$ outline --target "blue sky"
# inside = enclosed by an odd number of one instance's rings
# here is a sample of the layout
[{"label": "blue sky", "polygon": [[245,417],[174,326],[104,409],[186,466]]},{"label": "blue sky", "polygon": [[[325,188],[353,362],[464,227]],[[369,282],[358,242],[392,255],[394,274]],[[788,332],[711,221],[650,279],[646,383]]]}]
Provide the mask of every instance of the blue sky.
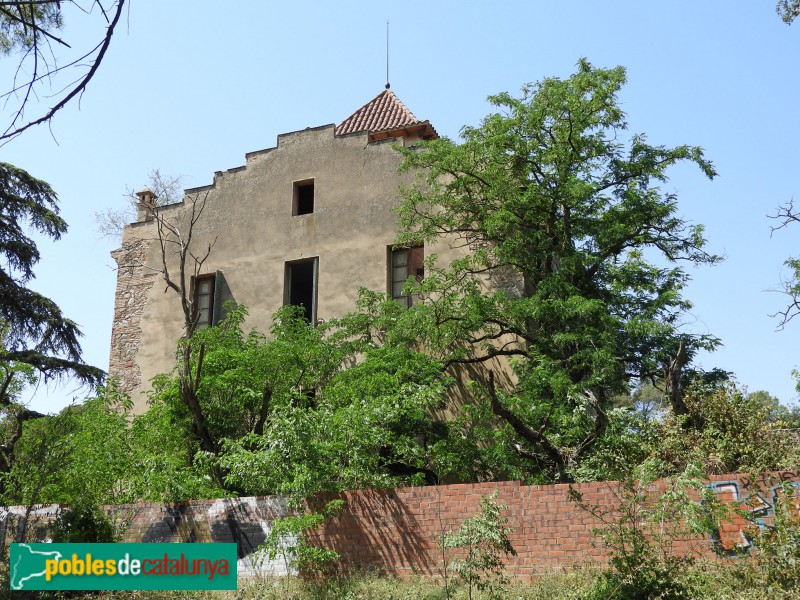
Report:
[{"label": "blue sky", "polygon": [[[202,1],[132,2],[104,63],[81,100],[58,114],[49,128],[41,126],[0,148],[0,159],[23,168],[54,186],[70,230],[58,243],[40,242],[42,257],[33,287],[54,299],[82,328],[85,361],[107,369],[115,285],[114,263],[108,254],[117,244],[95,233],[94,213],[123,203],[126,189],[143,186],[152,168],[184,176],[187,188],[211,183],[213,172],[243,165],[245,152],[273,146],[279,133],[341,121],[382,90],[385,82],[385,22],[391,21],[391,85],[397,96],[420,118],[430,120],[441,135],[456,137],[463,124],[475,125],[489,110],[485,96],[501,91],[517,92],[524,83],[550,76],[568,77],[580,56],[601,67],[626,66],[629,80],[620,97],[632,133],[645,133],[652,144],[703,146],[720,174],[711,182],[690,167],[675,168],[664,190],[677,193],[682,217],[705,225],[710,250],[727,256],[720,266],[688,269],[693,279],[685,295],[695,303],[686,328],[720,337],[725,347],[700,359],[702,366],[729,369],[751,390],[765,389],[788,403],[797,398],[790,372],[800,363],[797,341],[800,321],[776,333],[776,320],[767,316],[785,305],[781,294],[766,292],[781,282],[784,258],[800,254],[800,229],[782,231],[770,238],[770,212],[800,193],[800,122],[798,118],[800,25],[786,26],[774,12],[774,1],[577,2],[509,1],[492,3],[440,1],[243,2],[230,4]],[[86,392],[67,386],[39,388],[28,397],[37,410],[55,411]],[[93,35],[84,16],[68,11],[64,36],[76,40]]]}]

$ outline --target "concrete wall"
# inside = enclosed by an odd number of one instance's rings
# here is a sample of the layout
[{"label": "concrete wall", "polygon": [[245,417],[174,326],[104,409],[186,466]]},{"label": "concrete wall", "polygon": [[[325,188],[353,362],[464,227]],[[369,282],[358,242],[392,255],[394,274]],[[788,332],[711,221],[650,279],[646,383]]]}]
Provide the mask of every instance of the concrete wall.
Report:
[{"label": "concrete wall", "polygon": [[[257,498],[236,498],[163,504],[157,503],[142,503],[105,507],[107,514],[123,534],[122,542],[145,543],[237,543],[237,571],[240,576],[259,574],[268,575],[284,575],[292,571],[283,559],[270,561],[255,555],[258,548],[265,540],[275,519],[290,514],[285,498],[273,496]],[[36,506],[28,515],[25,507],[0,508],[0,548],[17,541],[49,542],[48,526],[62,507],[58,505]],[[17,536],[25,519],[28,523],[26,540]]]},{"label": "concrete wall", "polygon": [[[212,186],[187,190],[187,199],[205,199],[204,211],[194,230],[193,251],[200,255],[212,246],[201,273],[223,272],[227,297],[249,308],[247,326],[267,331],[272,313],[285,303],[285,263],[318,257],[317,318],[328,319],[353,309],[359,287],[380,291],[388,291],[387,249],[398,235],[393,210],[399,202],[398,186],[410,183],[414,177],[397,175],[400,156],[387,141],[369,143],[367,133],[335,136],[333,125],[279,135],[277,147],[247,154],[245,166],[215,174]],[[161,269],[155,222],[140,221],[124,228],[121,250],[114,253],[120,267],[111,350],[110,375],[121,378],[125,389],[133,393],[136,412],[146,409],[144,394],[152,377],[173,368],[176,342],[182,334],[183,316],[178,295],[165,287],[158,274]],[[292,216],[293,182],[314,179],[315,194],[313,214]],[[186,232],[190,203],[185,199],[182,204],[159,208],[160,214]],[[426,249],[426,255],[434,251],[445,259],[452,255],[446,242]],[[145,264],[131,265],[131,259]]]},{"label": "concrete wall", "polygon": [[[343,572],[372,568],[388,574],[401,576],[440,574],[443,559],[435,544],[444,532],[456,530],[464,520],[480,512],[480,497],[498,493],[497,502],[506,505],[510,540],[518,555],[507,560],[507,572],[519,578],[531,578],[544,573],[606,563],[608,551],[592,532],[600,523],[568,498],[568,485],[527,486],[519,482],[492,483],[353,491],[336,496],[345,499],[345,507],[338,520],[328,522],[318,532],[314,541],[340,553],[337,568]],[[253,554],[267,536],[275,518],[288,514],[286,500],[274,497],[196,501],[167,504],[147,503],[105,507],[109,515],[122,525],[125,542],[237,542],[240,573],[246,575],[258,572],[279,574],[287,571],[281,561],[258,565]],[[712,476],[706,484],[724,503],[744,502],[753,512],[759,527],[767,527],[773,518],[775,501],[782,495],[782,484],[788,483],[795,496],[791,503],[800,513],[800,470],[763,474],[757,477],[738,474]],[[754,526],[743,518],[736,518],[712,534],[678,542],[674,551],[714,556],[713,545],[729,550],[751,551],[745,533]],[[594,482],[572,485],[588,503],[609,511],[619,506],[618,483]],[[14,536],[25,513],[25,507],[0,508],[0,546],[17,540]],[[47,524],[54,516],[59,506],[37,507],[29,517],[29,539],[47,540]],[[666,487],[664,480],[652,485],[649,492],[657,494]],[[331,497],[308,502],[313,508]]]}]

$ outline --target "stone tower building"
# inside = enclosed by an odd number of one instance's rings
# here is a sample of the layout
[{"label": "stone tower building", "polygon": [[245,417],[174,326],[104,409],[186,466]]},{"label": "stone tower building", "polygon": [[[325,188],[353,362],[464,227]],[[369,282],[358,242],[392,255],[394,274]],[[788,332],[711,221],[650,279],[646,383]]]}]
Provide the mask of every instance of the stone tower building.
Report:
[{"label": "stone tower building", "polygon": [[[409,145],[438,136],[429,122],[417,119],[388,88],[337,126],[327,125],[279,135],[276,147],[245,154],[245,165],[214,174],[212,185],[185,190],[182,202],[158,207],[150,189],[140,191],[138,220],[124,228],[120,248],[111,254],[119,265],[109,372],[133,398],[136,412],[145,411],[150,379],[174,367],[176,341],[183,335],[184,317],[180,295],[165,286],[164,269],[175,279],[179,265],[174,256],[193,222],[185,288],[196,306],[199,327],[218,322],[226,299],[248,307],[248,325],[265,331],[273,312],[285,304],[302,305],[313,322],[353,310],[359,287],[391,293],[398,301],[410,301],[402,295],[401,284],[421,270],[425,248],[392,248],[397,232],[393,210],[399,200],[398,187],[413,177],[397,175],[400,156],[391,143]],[[161,250],[165,226],[174,227],[180,242]],[[445,245],[431,249],[444,257],[450,252]]]}]

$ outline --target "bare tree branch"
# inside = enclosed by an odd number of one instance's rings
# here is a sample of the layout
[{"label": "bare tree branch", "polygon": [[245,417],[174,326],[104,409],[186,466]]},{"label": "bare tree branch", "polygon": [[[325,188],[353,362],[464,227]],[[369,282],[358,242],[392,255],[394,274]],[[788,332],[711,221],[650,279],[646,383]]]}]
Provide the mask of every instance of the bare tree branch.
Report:
[{"label": "bare tree branch", "polygon": [[[47,122],[60,110],[84,91],[96,73],[105,56],[125,5],[125,0],[114,0],[115,10],[109,23],[106,9],[99,0],[94,0],[90,6],[96,6],[108,25],[102,39],[87,52],[61,66],[57,66],[60,61],[49,42],[54,41],[60,46],[71,49],[71,44],[56,36],[43,25],[36,22],[37,7],[53,7],[48,14],[51,26],[58,27],[60,23],[62,2],[37,1],[31,2],[0,2],[0,18],[30,34],[30,39],[12,40],[24,50],[11,89],[0,96],[7,101],[21,90],[25,91],[10,121],[0,136],[0,143],[5,143],[33,126]],[[23,117],[35,91],[35,86],[45,80],[51,80],[66,68],[85,65],[87,69],[82,75],[65,86],[56,95],[64,94],[59,101],[40,116],[27,121]],[[23,64],[29,59],[33,61],[33,69],[23,85],[17,86],[17,76],[23,69]],[[62,3],[74,6],[89,14],[76,0]],[[49,50],[50,60],[44,54],[45,47]],[[44,64],[46,72],[40,72],[40,63]]]},{"label": "bare tree branch", "polygon": [[[769,315],[780,320],[776,329],[781,330],[795,317],[800,313],[800,258],[788,258],[784,263],[791,271],[790,277],[782,281],[779,288],[770,291],[776,291],[786,294],[789,298],[787,306],[782,310],[777,311]],[[778,207],[776,214],[767,216],[776,220],[780,223],[770,228],[770,235],[793,224],[800,224],[800,212],[795,208],[794,200],[790,199],[787,204]]]},{"label": "bare tree branch", "polygon": [[[191,343],[198,326],[199,314],[194,291],[194,283],[203,270],[217,239],[199,249],[195,249],[198,224],[202,218],[209,194],[209,190],[185,196],[181,205],[159,206],[153,202],[142,205],[147,212],[147,225],[152,224],[156,235],[148,241],[155,245],[158,255],[158,267],[147,265],[118,265],[122,268],[133,266],[144,266],[159,273],[165,285],[165,292],[171,290],[178,295],[184,319],[182,338],[179,343],[178,372],[180,397],[191,416],[191,430],[202,451],[215,455],[219,453],[220,447],[210,430],[198,394],[203,375],[205,344]],[[215,476],[219,485],[224,486],[224,474],[219,468],[215,468]],[[264,401],[269,402],[266,395]]]}]

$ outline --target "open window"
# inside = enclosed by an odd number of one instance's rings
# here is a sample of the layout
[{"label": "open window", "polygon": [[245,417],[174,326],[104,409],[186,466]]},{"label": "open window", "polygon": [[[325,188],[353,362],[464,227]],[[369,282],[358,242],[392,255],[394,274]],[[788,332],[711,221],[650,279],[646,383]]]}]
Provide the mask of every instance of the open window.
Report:
[{"label": "open window", "polygon": [[286,263],[284,304],[303,307],[305,318],[315,324],[317,317],[316,303],[317,292],[318,258]]},{"label": "open window", "polygon": [[293,194],[292,215],[295,216],[314,213],[314,200],[315,194],[314,179],[307,180],[299,181],[293,183]]},{"label": "open window", "polygon": [[390,292],[393,299],[409,307],[414,304],[415,298],[403,292],[404,284],[412,277],[419,282],[424,276],[424,247],[420,245],[411,247],[389,249],[390,259],[390,271],[389,276]]}]

